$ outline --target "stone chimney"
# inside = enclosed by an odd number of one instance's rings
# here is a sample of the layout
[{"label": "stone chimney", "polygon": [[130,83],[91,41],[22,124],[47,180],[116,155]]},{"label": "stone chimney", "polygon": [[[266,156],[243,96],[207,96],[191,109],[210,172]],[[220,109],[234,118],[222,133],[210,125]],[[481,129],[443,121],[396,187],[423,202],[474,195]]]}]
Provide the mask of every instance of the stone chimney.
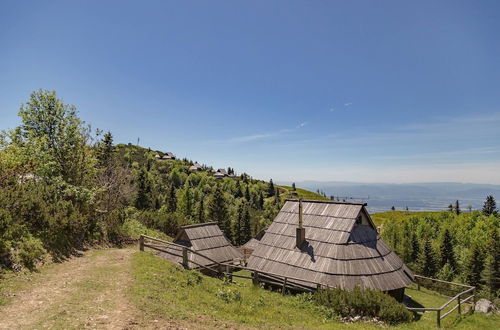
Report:
[{"label": "stone chimney", "polygon": [[299,199],[299,224],[297,229],[296,227],[296,247],[300,249],[305,240],[305,228],[303,228],[303,216],[302,199]]}]

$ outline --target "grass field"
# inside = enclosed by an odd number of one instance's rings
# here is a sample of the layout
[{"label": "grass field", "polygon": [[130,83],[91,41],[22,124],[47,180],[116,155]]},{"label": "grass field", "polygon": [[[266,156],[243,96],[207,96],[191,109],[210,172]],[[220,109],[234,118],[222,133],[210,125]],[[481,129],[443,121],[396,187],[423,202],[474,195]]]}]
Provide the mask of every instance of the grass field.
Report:
[{"label": "grass field", "polygon": [[[300,198],[314,200],[329,200],[329,199],[315,192],[313,192],[303,189],[298,188],[294,191],[298,195],[291,198]],[[286,190],[286,192],[284,192],[279,196],[284,199],[285,199],[290,197],[290,193],[293,191],[293,187],[280,185],[276,187]]]}]

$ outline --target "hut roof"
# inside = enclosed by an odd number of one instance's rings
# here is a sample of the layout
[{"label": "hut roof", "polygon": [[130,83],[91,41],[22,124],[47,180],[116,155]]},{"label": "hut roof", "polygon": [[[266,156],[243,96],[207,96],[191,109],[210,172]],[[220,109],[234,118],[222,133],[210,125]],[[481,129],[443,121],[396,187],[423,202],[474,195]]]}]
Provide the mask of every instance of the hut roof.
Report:
[{"label": "hut roof", "polygon": [[[381,239],[365,208],[366,204],[356,203],[318,201],[303,201],[303,224],[306,240],[300,248],[296,247],[296,230],[298,223],[299,200],[288,200],[285,204],[254,250],[248,261],[248,267],[260,271],[298,278],[330,286],[351,289],[357,286],[386,291],[405,287],[411,283],[413,274],[402,261]],[[366,218],[365,225],[355,223],[359,216]]]},{"label": "hut roof", "polygon": [[[236,259],[243,259],[243,254],[233,247],[228,239],[224,235],[218,226],[216,222],[205,223],[185,226],[180,228],[176,237],[174,243],[185,246],[214,260],[221,263],[228,262],[232,262]],[[162,253],[165,258],[178,263],[182,263],[182,248],[174,245],[169,245],[166,250],[171,253]],[[214,264],[207,259],[192,253],[188,253],[189,263],[189,268],[198,268],[198,263],[206,266]]]}]

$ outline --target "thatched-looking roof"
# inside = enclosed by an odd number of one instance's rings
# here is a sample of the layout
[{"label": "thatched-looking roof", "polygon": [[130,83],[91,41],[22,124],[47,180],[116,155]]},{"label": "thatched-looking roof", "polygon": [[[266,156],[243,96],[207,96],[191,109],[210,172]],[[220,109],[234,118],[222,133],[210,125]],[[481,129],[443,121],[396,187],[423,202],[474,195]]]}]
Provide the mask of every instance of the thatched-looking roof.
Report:
[{"label": "thatched-looking roof", "polygon": [[[230,263],[238,260],[243,260],[243,254],[233,247],[228,239],[224,235],[218,226],[216,222],[205,223],[185,226],[180,228],[174,242],[179,245],[187,246],[191,249],[220,263]],[[162,256],[177,263],[182,263],[182,248],[174,245],[170,245],[165,249],[171,253],[161,253]],[[207,259],[192,253],[188,253],[189,268],[198,268],[198,263],[207,266],[214,264]]]},{"label": "thatched-looking roof", "polygon": [[296,247],[296,229],[298,225],[299,202],[295,200],[288,200],[264,235],[249,258],[248,267],[258,271],[293,277],[325,285],[347,289],[352,289],[356,286],[387,291],[406,287],[412,282],[413,274],[402,261],[381,239],[363,204],[319,201],[303,201],[303,226],[305,230],[305,241],[300,248]]}]

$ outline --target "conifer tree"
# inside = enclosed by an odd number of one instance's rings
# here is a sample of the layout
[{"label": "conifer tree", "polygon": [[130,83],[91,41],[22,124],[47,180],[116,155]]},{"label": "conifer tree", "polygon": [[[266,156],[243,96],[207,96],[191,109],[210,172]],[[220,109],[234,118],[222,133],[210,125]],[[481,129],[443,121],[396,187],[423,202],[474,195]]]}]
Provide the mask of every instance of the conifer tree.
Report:
[{"label": "conifer tree", "polygon": [[193,214],[193,198],[189,183],[187,180],[183,188],[180,192],[180,195],[178,199],[178,204],[177,209],[187,218],[191,218]]},{"label": "conifer tree", "polygon": [[108,166],[112,157],[113,149],[113,138],[111,132],[108,132],[104,134],[102,141],[98,144],[97,151],[97,155],[98,163],[99,167],[104,167]]},{"label": "conifer tree", "polygon": [[204,201],[204,197],[202,196],[199,203],[197,217],[197,222],[199,223],[203,223],[205,222],[205,218]]},{"label": "conifer tree", "polygon": [[496,206],[496,202],[493,196],[492,195],[488,195],[486,199],[483,206],[482,212],[486,215],[488,216],[492,214],[496,214],[497,212]]},{"label": "conifer tree", "polygon": [[434,252],[429,238],[426,238],[423,243],[422,251],[421,251],[418,262],[421,274],[428,277],[433,277],[436,272],[436,264],[434,256]]},{"label": "conifer tree", "polygon": [[275,189],[274,184],[272,179],[271,178],[269,183],[268,190],[268,197],[270,197],[274,196],[275,192]]},{"label": "conifer tree", "polygon": [[244,196],[243,195],[241,188],[240,182],[238,179],[236,182],[236,188],[235,188],[236,190],[234,195],[236,198],[240,198]]},{"label": "conifer tree", "polygon": [[493,228],[491,232],[489,240],[487,244],[487,248],[488,254],[485,260],[484,265],[484,269],[481,275],[482,280],[487,287],[491,294],[496,294],[500,288],[500,243],[497,229]]},{"label": "conifer tree", "polygon": [[173,184],[170,184],[168,192],[167,201],[167,211],[172,213],[176,211],[177,205],[177,200],[175,188]]},{"label": "conifer tree", "polygon": [[448,209],[449,212],[453,212],[454,210],[454,208],[452,204],[449,204]]},{"label": "conifer tree", "polygon": [[468,284],[476,287],[480,285],[481,281],[481,274],[484,268],[483,261],[483,257],[480,248],[475,244],[472,249],[471,254],[468,260],[466,267],[468,270],[467,278],[466,279]]},{"label": "conifer tree", "polygon": [[442,267],[447,264],[449,264],[452,269],[456,269],[456,264],[454,255],[452,237],[447,227],[443,233],[443,237],[440,246],[441,260],[440,266]]},{"label": "conifer tree", "polygon": [[391,209],[393,211],[395,211],[395,206],[392,206]]},{"label": "conifer tree", "polygon": [[243,233],[242,229],[243,225],[244,209],[244,203],[242,202],[241,201],[238,207],[237,216],[233,224],[233,242],[236,246],[240,246],[244,244],[242,235]]},{"label": "conifer tree", "polygon": [[220,184],[217,184],[215,189],[212,195],[212,197],[208,206],[208,218],[212,221],[217,222],[219,226],[228,238],[228,239],[232,240],[232,236],[229,216],[226,201]]},{"label": "conifer tree", "polygon": [[141,168],[138,174],[137,181],[137,194],[135,204],[138,209],[148,209],[151,204],[150,193],[151,195],[151,189],[150,184],[146,170],[143,168]]},{"label": "conifer tree", "polygon": [[459,202],[460,201],[456,200],[454,209],[455,209],[456,216],[457,214],[458,216],[461,212],[459,204]]},{"label": "conifer tree", "polygon": [[292,190],[295,191],[296,191],[296,187],[295,183],[292,183]]},{"label": "conifer tree", "polygon": [[241,227],[242,232],[241,237],[242,241],[242,245],[249,241],[252,237],[251,226],[251,219],[250,215],[249,206],[245,205],[242,222],[242,229]]},{"label": "conifer tree", "polygon": [[412,249],[411,258],[411,262],[415,262],[419,259],[418,258],[420,251],[420,246],[418,238],[416,234],[412,234],[411,237],[411,243]]},{"label": "conifer tree", "polygon": [[264,197],[262,193],[259,194],[258,205],[258,207],[261,211],[264,207]]}]

